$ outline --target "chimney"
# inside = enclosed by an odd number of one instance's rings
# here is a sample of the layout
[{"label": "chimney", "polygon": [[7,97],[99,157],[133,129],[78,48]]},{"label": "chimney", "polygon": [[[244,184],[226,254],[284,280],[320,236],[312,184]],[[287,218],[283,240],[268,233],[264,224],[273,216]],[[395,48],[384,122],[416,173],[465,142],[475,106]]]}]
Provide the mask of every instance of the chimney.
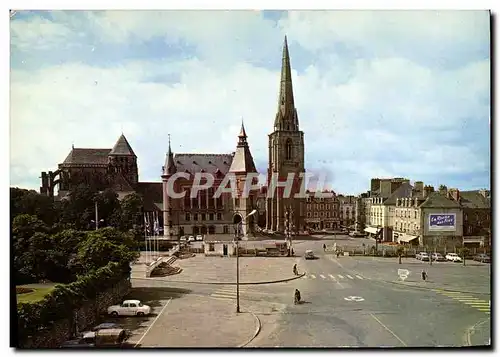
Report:
[{"label": "chimney", "polygon": [[372,178],[371,181],[370,192],[373,192],[379,189],[380,187],[380,182],[381,180],[377,178]]},{"label": "chimney", "polygon": [[479,192],[483,197],[488,198],[490,197],[490,191],[486,189],[483,189],[479,190]]},{"label": "chimney", "polygon": [[426,185],[425,187],[424,185],[423,193],[423,197],[424,199],[428,197],[430,194],[430,193],[434,192],[434,187],[430,185]]},{"label": "chimney", "polygon": [[452,199],[457,202],[459,202],[460,198],[459,190],[455,188],[452,188],[448,190],[448,197]]},{"label": "chimney", "polygon": [[392,190],[392,179],[383,179],[381,180],[380,181],[380,196],[383,197],[389,197],[392,193],[391,188]]},{"label": "chimney", "polygon": [[415,192],[420,193],[422,194],[424,189],[424,183],[421,181],[415,181],[414,184],[414,188]]},{"label": "chimney", "polygon": [[446,185],[440,185],[438,190],[440,191],[438,192],[446,197],[448,196],[448,190]]}]

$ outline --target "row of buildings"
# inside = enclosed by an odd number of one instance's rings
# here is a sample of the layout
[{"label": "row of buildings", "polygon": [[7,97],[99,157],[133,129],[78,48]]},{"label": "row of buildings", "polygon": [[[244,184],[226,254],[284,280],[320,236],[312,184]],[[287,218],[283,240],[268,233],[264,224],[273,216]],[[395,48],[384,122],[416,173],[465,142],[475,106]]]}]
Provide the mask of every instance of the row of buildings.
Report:
[{"label": "row of buildings", "polygon": [[424,246],[432,246],[452,248],[463,245],[473,247],[491,246],[491,199],[489,190],[462,191],[441,185],[438,190],[420,181],[415,181],[412,186],[409,179],[399,178],[389,178],[385,179],[373,178],[371,182],[370,190],[356,198],[356,230],[365,232],[382,241]]}]

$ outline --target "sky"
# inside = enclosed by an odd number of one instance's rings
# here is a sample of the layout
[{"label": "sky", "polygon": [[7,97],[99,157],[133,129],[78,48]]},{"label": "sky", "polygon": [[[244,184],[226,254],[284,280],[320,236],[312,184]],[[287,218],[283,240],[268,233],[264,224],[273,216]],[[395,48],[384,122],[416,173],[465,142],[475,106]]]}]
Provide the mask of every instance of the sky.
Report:
[{"label": "sky", "polygon": [[316,175],[326,175],[328,186],[338,193],[355,194],[367,192],[372,177],[403,177],[437,186],[443,184],[463,190],[490,188],[490,17],[488,11],[348,11],[114,11],[17,11],[10,22],[10,186],[39,189],[41,171],[55,171],[73,147],[111,148],[123,131],[138,157],[140,181],[159,182],[170,133],[173,153],[229,153],[235,150],[242,117],[255,163],[260,173],[266,173],[268,158],[268,136],[272,131],[277,108],[283,39],[287,35],[291,59],[294,94],[300,128],[304,131],[306,170]]}]

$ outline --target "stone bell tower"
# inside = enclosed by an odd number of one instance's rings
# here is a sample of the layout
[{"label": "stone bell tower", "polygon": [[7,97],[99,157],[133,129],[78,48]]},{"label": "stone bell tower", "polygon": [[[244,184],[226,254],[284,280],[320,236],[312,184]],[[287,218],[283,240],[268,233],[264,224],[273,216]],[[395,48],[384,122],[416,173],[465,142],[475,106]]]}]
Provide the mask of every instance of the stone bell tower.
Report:
[{"label": "stone bell tower", "polygon": [[249,190],[252,186],[258,184],[258,173],[255,166],[253,158],[248,145],[246,132],[242,121],[240,133],[238,136],[238,143],[231,166],[228,173],[235,176],[236,186],[236,194],[233,198],[234,215],[240,215],[243,220],[241,234],[243,237],[254,236],[255,217],[251,216],[245,219],[256,207],[256,201],[258,190]]},{"label": "stone bell tower", "polygon": [[283,49],[280,89],[277,112],[274,123],[274,130],[269,136],[269,145],[268,188],[270,188],[273,175],[277,176],[280,182],[286,182],[288,175],[292,172],[294,179],[290,197],[283,197],[283,189],[277,189],[271,199],[268,194],[266,212],[266,229],[274,231],[285,232],[285,209],[289,208],[292,213],[292,223],[296,230],[304,230],[305,198],[297,198],[293,196],[300,191],[302,181],[300,175],[305,173],[304,156],[304,133],[300,131],[297,111],[294,104],[294,100],[290,60],[287,42],[287,38],[285,37]]}]

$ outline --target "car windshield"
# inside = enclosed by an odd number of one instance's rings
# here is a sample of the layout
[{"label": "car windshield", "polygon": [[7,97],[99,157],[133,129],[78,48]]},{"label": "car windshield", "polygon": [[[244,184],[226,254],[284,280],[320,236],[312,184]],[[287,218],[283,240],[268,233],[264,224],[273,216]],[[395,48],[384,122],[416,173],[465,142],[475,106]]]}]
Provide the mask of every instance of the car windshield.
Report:
[{"label": "car windshield", "polygon": [[142,307],[143,305],[140,301],[137,305],[138,307]]}]

